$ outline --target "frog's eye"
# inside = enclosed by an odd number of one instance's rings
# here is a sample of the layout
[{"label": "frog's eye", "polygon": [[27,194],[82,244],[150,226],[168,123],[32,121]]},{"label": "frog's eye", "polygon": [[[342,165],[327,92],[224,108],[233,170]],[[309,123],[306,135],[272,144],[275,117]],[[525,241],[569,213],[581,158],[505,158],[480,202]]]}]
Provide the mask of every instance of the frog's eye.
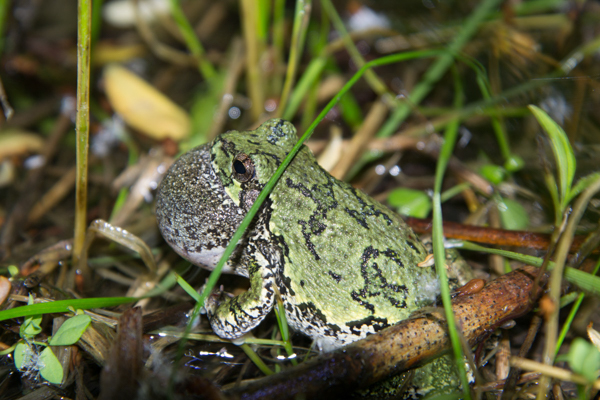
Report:
[{"label": "frog's eye", "polygon": [[255,169],[254,164],[251,158],[247,155],[243,153],[239,153],[234,159],[232,165],[233,178],[240,182],[246,182],[253,178]]}]

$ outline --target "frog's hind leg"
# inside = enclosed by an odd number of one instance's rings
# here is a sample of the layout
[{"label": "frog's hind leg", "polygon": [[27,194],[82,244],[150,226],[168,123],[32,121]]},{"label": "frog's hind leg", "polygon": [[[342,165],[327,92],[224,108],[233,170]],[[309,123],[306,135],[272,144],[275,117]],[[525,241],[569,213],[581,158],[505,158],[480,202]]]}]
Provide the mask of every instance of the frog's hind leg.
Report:
[{"label": "frog's hind leg", "polygon": [[275,283],[276,263],[271,262],[259,252],[255,252],[252,256],[244,257],[248,267],[250,287],[246,292],[237,296],[226,298],[221,294],[211,295],[206,301],[205,306],[212,327],[215,333],[220,337],[228,339],[235,339],[245,334],[257,326],[273,308],[275,297]]}]

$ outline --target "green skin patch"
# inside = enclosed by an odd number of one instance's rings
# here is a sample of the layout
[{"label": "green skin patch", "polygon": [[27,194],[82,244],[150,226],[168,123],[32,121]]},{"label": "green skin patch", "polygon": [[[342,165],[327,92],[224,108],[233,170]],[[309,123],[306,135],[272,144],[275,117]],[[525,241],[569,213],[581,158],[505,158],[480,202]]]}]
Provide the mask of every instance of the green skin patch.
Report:
[{"label": "green skin patch", "polygon": [[[331,348],[352,342],[409,317],[416,309],[432,303],[439,291],[433,267],[417,267],[427,256],[427,249],[398,215],[353,187],[334,178],[320,167],[308,148],[303,147],[285,171],[227,264],[225,271],[248,277],[251,288],[244,294],[231,298],[219,293],[211,295],[205,305],[213,328],[217,335],[231,339],[238,338],[258,325],[272,309],[277,289],[282,298],[290,326]],[[212,142],[192,150],[178,159],[168,172],[158,191],[156,212],[161,231],[166,241],[180,254],[193,263],[210,269],[214,267],[232,235],[260,192],[297,140],[296,131],[290,123],[282,120],[269,120],[254,131],[224,133]]]}]

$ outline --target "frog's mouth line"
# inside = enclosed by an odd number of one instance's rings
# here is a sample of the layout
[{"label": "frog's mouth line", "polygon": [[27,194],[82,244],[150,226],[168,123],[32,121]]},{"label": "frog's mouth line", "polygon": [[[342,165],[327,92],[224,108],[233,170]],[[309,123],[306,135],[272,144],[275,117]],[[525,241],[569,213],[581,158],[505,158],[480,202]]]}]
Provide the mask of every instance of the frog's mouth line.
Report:
[{"label": "frog's mouth line", "polygon": [[[215,267],[222,255],[225,249],[224,247],[215,247],[209,250],[205,250],[201,253],[192,252],[192,253],[185,251],[185,249],[176,249],[177,252],[183,257],[191,262],[196,265],[201,266],[206,269],[212,271]],[[234,273],[233,269],[229,263],[226,263],[223,269],[223,272],[228,273]]]}]

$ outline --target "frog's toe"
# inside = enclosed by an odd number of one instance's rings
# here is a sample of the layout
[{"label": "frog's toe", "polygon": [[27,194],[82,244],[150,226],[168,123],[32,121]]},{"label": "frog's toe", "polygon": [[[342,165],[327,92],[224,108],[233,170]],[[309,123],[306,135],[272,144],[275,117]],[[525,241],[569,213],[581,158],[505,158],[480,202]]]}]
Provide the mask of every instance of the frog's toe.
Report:
[{"label": "frog's toe", "polygon": [[[225,292],[222,285],[218,289],[214,289],[209,295],[205,301],[204,307],[210,319],[215,313],[219,305],[229,298],[233,297],[233,296]],[[204,286],[200,289],[203,290]]]}]

